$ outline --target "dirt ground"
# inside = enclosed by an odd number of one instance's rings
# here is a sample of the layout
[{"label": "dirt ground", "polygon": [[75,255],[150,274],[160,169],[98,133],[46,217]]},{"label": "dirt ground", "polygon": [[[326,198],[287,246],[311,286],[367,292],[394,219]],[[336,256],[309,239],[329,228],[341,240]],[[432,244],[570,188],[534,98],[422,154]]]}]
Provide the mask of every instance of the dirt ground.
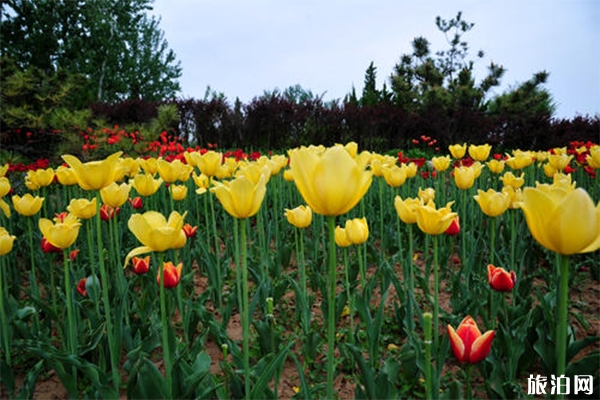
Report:
[{"label": "dirt ground", "polygon": [[[577,328],[578,338],[600,334],[600,283],[592,279],[589,273],[577,271],[577,273],[586,274],[570,290],[571,307],[576,306],[578,312],[582,314],[589,325],[587,329],[574,317],[571,322]],[[61,400],[68,399],[68,395],[57,376],[51,372],[38,380],[33,399],[46,400]],[[294,396],[294,388],[300,386],[296,364],[289,360],[284,366],[278,386],[279,399],[288,399]],[[335,380],[335,388],[339,399],[354,399],[356,381],[341,373]],[[211,370],[214,374],[218,374],[220,370],[219,363],[222,359],[222,352],[220,346],[209,338],[206,345],[206,350],[212,361]],[[234,313],[231,318],[227,329],[230,339],[237,340],[242,340],[242,330],[239,315]],[[440,293],[440,308],[450,311],[449,305],[450,293],[444,287],[442,282]],[[206,290],[207,285],[207,279],[196,274],[195,283],[197,293]],[[318,297],[312,311],[316,317],[320,312]],[[8,398],[6,391],[2,386],[0,398]],[[394,297],[395,293],[392,286],[389,293],[390,299]],[[23,380],[23,376],[18,376],[17,381],[18,387]],[[324,354],[321,360],[315,361],[325,363]],[[121,399],[126,399],[126,394],[122,393]],[[159,368],[163,367],[160,362],[156,364]],[[600,348],[599,342],[593,348]],[[474,377],[474,384],[477,384],[477,377]],[[589,348],[586,352],[593,350]]]}]

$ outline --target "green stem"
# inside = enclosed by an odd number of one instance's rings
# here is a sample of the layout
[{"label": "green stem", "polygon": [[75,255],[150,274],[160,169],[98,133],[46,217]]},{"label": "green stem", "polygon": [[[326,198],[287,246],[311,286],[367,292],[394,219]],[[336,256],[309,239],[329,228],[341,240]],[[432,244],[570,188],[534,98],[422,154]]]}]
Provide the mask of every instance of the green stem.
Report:
[{"label": "green stem", "polygon": [[[556,376],[560,376],[564,375],[566,367],[567,332],[568,322],[568,294],[569,272],[569,255],[559,255],[558,260],[559,264],[558,269],[559,274],[558,276],[559,282],[558,289],[557,318],[556,341],[556,351],[557,357]],[[563,396],[559,394],[558,398],[563,398]]]},{"label": "green stem", "polygon": [[[35,255],[33,244],[33,234],[32,223],[31,221],[33,217],[27,217],[28,233],[30,252],[30,264],[31,270],[30,283],[32,291],[32,296],[35,301],[40,301],[40,293],[36,274]],[[36,329],[39,333],[39,313],[36,312],[34,321]]]},{"label": "green stem", "polygon": [[435,351],[439,351],[439,337],[438,333],[439,325],[439,280],[438,245],[438,236],[433,234],[433,247],[434,287],[433,327],[434,336],[433,337],[434,341],[434,345]]},{"label": "green stem", "polygon": [[301,307],[301,315],[303,331],[304,334],[308,334],[310,330],[310,308],[308,302],[306,268],[304,254],[304,244],[303,229],[295,229],[295,235],[297,250],[298,260],[299,276],[301,296],[300,303]]},{"label": "green stem", "polygon": [[215,264],[217,281],[214,285],[216,289],[215,291],[217,303],[220,310],[222,307],[222,294],[220,289],[222,286],[221,270],[220,261],[220,253],[216,221],[214,206],[213,196],[210,192],[205,194],[209,196],[209,202],[211,217],[211,222],[214,242],[215,260]]},{"label": "green stem", "polygon": [[245,398],[250,400],[250,376],[249,353],[249,337],[250,333],[249,324],[249,303],[248,284],[247,261],[247,251],[246,247],[247,235],[246,229],[247,221],[246,219],[241,219],[241,243],[240,245],[242,254],[240,266],[242,278],[242,308],[241,312],[243,335],[243,363],[244,371],[245,393]]},{"label": "green stem", "polygon": [[348,253],[347,248],[343,248],[343,252],[346,289],[346,293],[348,301],[350,327],[349,342],[354,345],[354,335],[355,331],[354,326],[354,296],[352,296],[351,291],[349,279],[348,256],[347,258]]},{"label": "green stem", "polygon": [[431,352],[432,340],[432,315],[428,312],[423,314],[424,333],[425,361],[425,386],[426,394],[425,399],[432,399],[431,395],[433,391],[432,389],[433,385],[431,368],[432,368]]},{"label": "green stem", "polygon": [[64,267],[64,279],[67,308],[68,323],[67,330],[68,328],[67,341],[69,354],[75,355],[77,351],[77,344],[75,323],[74,316],[72,294],[72,285],[69,272],[69,254],[68,249],[63,249]]},{"label": "green stem", "polygon": [[414,286],[413,256],[413,225],[409,223],[408,227],[408,248],[406,264],[405,269],[407,269],[407,275],[406,273],[408,283],[407,298],[407,310],[408,330],[412,331],[414,327],[414,319],[413,315],[414,310],[413,306]]},{"label": "green stem", "polygon": [[335,308],[336,266],[335,229],[335,216],[328,216],[328,252],[329,252],[327,281],[328,285],[327,301],[327,342],[328,346],[327,351],[327,362],[326,366],[327,376],[326,396],[329,400],[334,398],[334,388],[333,388],[335,369],[334,357],[335,337]]},{"label": "green stem", "polygon": [[470,363],[469,365],[467,365],[464,371],[465,371],[465,376],[466,394],[465,396],[467,400],[473,399],[472,398],[471,378],[471,374],[472,366]]},{"label": "green stem", "polygon": [[9,367],[11,366],[11,350],[9,338],[8,333],[8,319],[8,310],[5,309],[4,300],[4,296],[5,277],[4,272],[5,264],[4,262],[5,256],[0,256],[0,320],[2,327],[3,346],[6,362]]},{"label": "green stem", "polygon": [[490,264],[495,265],[494,263],[495,259],[495,247],[496,225],[496,217],[491,217],[490,220],[490,231],[491,229],[490,236]]},{"label": "green stem", "polygon": [[[64,279],[66,299],[68,323],[67,328],[67,345],[69,355],[73,356],[77,356],[77,340],[72,295],[72,285],[69,272],[69,253],[68,249],[63,249],[64,267]],[[77,369],[73,365],[72,370],[74,381],[77,382]]]},{"label": "green stem", "polygon": [[[96,228],[98,252],[98,258],[100,270],[102,295],[103,305],[104,305],[105,317],[107,328],[107,335],[109,347],[109,355],[113,380],[113,385],[118,394],[120,384],[120,377],[118,368],[117,353],[115,349],[116,342],[115,341],[113,323],[111,313],[111,305],[109,299],[108,285],[110,281],[107,274],[104,257],[104,253],[100,212],[98,210],[96,214]],[[101,207],[102,201],[99,192],[97,192],[97,207]]]},{"label": "green stem", "polygon": [[167,386],[167,392],[168,398],[172,398],[173,394],[172,389],[172,375],[171,353],[169,345],[169,321],[167,317],[166,297],[164,283],[164,267],[163,263],[164,253],[158,253],[158,262],[160,282],[159,288],[160,302],[163,346],[163,355],[165,366],[165,375]]}]

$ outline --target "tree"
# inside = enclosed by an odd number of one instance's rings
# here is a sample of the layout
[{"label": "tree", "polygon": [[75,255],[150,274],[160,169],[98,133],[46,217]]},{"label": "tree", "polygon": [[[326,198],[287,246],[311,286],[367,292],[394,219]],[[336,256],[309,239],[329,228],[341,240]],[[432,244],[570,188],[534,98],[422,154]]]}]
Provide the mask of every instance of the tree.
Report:
[{"label": "tree", "polygon": [[[436,20],[436,26],[445,36],[448,48],[432,54],[429,41],[423,37],[417,37],[412,41],[412,54],[403,54],[395,66],[390,79],[394,103],[403,109],[420,117],[422,122],[420,131],[445,143],[459,140],[488,141],[489,133],[498,116],[496,111],[502,108],[497,100],[489,98],[490,89],[499,85],[505,70],[503,66],[491,62],[486,76],[477,83],[473,71],[475,60],[470,59],[469,47],[463,36],[471,31],[475,24],[462,20],[462,13],[458,12],[455,18],[445,20],[438,16]],[[539,86],[545,82],[547,75],[541,80],[535,78],[524,86],[528,88],[532,86],[536,90],[520,90],[519,104],[535,104],[529,111],[528,117],[537,119],[540,112],[551,116],[553,109],[547,92]],[[481,50],[476,53],[476,59],[482,59],[485,54]],[[515,93],[509,94],[499,103],[506,104],[506,99],[514,97]]]},{"label": "tree", "polygon": [[25,0],[6,0],[1,3],[2,21],[0,28],[2,39],[0,46],[3,56],[10,58],[23,70],[29,67],[36,67],[48,74],[63,70],[85,78],[85,84],[79,86],[79,96],[84,107],[88,101],[103,101],[110,102],[127,99],[161,100],[174,97],[180,89],[177,79],[181,76],[181,69],[173,51],[169,49],[157,19],[146,15],[151,8],[152,0],[61,0],[47,1]]}]

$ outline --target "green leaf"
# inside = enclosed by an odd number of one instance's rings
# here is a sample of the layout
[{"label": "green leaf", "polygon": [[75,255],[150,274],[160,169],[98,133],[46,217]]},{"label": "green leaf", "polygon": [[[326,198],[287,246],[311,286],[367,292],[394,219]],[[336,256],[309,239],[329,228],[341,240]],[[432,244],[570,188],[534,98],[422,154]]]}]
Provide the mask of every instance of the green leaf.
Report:
[{"label": "green leaf", "polygon": [[282,349],[266,366],[262,371],[258,371],[259,367],[257,365],[257,372],[260,372],[258,379],[253,388],[251,394],[250,398],[264,398],[264,392],[268,385],[268,384],[274,376],[279,376],[276,374],[277,370],[282,368],[287,354],[294,343],[295,342],[290,342],[287,346]]}]

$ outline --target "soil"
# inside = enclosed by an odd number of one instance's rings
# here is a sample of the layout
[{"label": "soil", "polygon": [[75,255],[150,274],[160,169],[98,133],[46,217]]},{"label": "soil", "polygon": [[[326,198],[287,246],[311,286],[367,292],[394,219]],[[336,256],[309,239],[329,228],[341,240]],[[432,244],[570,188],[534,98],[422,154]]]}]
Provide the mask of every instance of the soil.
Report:
[{"label": "soil", "polygon": [[[576,318],[572,317],[571,323],[576,329],[578,339],[588,336],[600,335],[600,283],[591,278],[590,273],[578,271],[581,275],[576,284],[570,288],[570,307],[575,307],[587,323],[586,327]],[[68,394],[56,375],[51,371],[38,379],[33,399],[48,400],[61,400],[68,399]],[[295,388],[300,387],[297,368],[293,362],[288,360],[284,366],[278,386],[279,399],[291,399],[295,394]],[[354,399],[356,381],[350,376],[341,373],[335,380],[334,385],[339,399]],[[218,344],[209,338],[206,344],[206,351],[212,360],[211,371],[214,375],[220,373],[219,363],[223,360],[222,350]],[[242,340],[242,330],[239,314],[235,314],[231,316],[227,330],[229,337],[234,340]],[[450,290],[446,290],[442,279],[439,295],[440,309],[449,311]],[[207,278],[196,274],[194,279],[196,292],[201,293],[208,287]],[[313,314],[317,321],[320,317],[320,303],[321,299],[317,296],[313,309]],[[460,367],[455,363],[449,362],[445,368],[447,372],[455,374]],[[600,342],[596,342],[593,346],[588,347],[578,358],[594,350],[600,349]],[[473,375],[473,387],[482,387],[481,377]],[[5,388],[1,385],[0,398],[8,398]],[[388,298],[393,299],[396,291],[391,286]],[[16,377],[18,387],[22,384],[24,375]],[[315,362],[325,363],[324,354]],[[475,392],[475,396],[480,395],[485,398],[485,393]],[[157,362],[157,366],[162,370],[162,362]],[[120,399],[126,399],[126,395],[123,391]],[[293,301],[293,293],[289,293],[290,301]],[[524,390],[527,391],[527,383],[523,382]],[[374,301],[378,300],[375,292]],[[399,265],[397,273],[401,274]],[[539,285],[544,285],[540,280]]]}]

